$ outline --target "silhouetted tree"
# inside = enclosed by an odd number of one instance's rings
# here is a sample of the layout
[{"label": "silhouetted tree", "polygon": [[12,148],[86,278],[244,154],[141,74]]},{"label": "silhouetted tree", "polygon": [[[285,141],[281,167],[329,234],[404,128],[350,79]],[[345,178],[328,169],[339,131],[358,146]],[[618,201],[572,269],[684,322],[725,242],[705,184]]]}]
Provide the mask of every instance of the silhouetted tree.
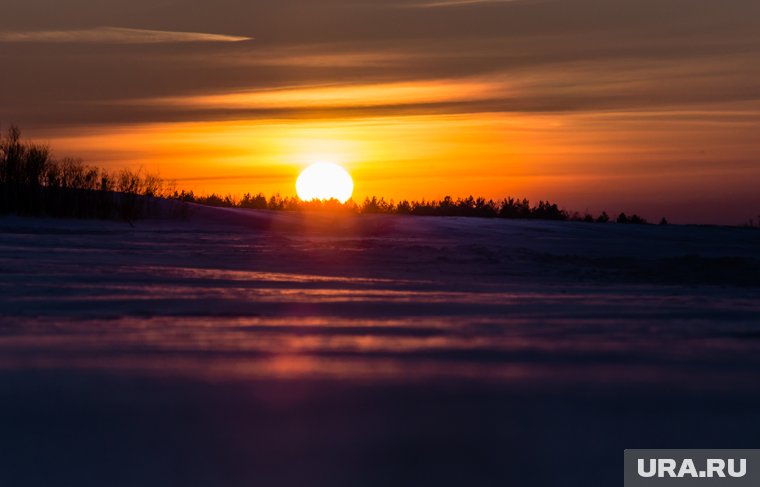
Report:
[{"label": "silhouetted tree", "polygon": [[629,217],[625,213],[621,213],[618,217],[616,221],[621,224],[645,224],[648,222],[638,215],[634,214]]},{"label": "silhouetted tree", "polygon": [[556,220],[567,220],[567,213],[559,209],[557,205],[548,202],[539,201],[539,204],[531,210],[531,219]]},{"label": "silhouetted tree", "polygon": [[160,177],[126,170],[114,175],[96,167],[87,166],[81,160],[68,158],[57,161],[52,158],[48,147],[21,141],[21,132],[17,127],[11,126],[4,137],[0,137],[0,213],[86,218],[124,218],[128,220],[147,214],[151,207],[149,199],[165,196],[165,183]]},{"label": "silhouetted tree", "polygon": [[366,197],[360,208],[360,212],[363,213],[373,214],[382,213],[392,213],[394,209],[393,204],[385,201],[382,197],[378,199],[376,196]]},{"label": "silhouetted tree", "polygon": [[399,214],[407,214],[405,215],[411,214],[413,209],[411,204],[406,200],[401,200],[403,201],[399,202],[396,208],[396,213]]},{"label": "silhouetted tree", "polygon": [[518,219],[529,218],[531,213],[529,201],[527,199],[519,200],[510,197],[504,199],[501,204],[498,214],[499,217],[504,218]]},{"label": "silhouetted tree", "polygon": [[648,222],[637,214],[633,214],[629,219],[629,223],[634,224],[645,224]]},{"label": "silhouetted tree", "polygon": [[240,202],[240,207],[244,208],[255,209],[267,209],[267,199],[261,192],[256,195],[252,197],[250,193],[246,193]]}]

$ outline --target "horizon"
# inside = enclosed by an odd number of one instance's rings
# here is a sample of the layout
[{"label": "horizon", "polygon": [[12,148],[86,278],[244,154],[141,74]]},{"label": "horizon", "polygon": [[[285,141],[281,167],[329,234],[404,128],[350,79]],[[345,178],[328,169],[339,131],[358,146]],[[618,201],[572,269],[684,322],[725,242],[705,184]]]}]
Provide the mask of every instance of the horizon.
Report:
[{"label": "horizon", "polygon": [[[193,190],[178,189],[176,181],[163,179],[156,173],[147,173],[142,169],[124,168],[118,171],[87,164],[80,158],[54,158],[50,147],[23,139],[19,126],[11,125],[6,135],[0,134],[0,180],[1,200],[0,213],[110,218],[117,216],[128,221],[146,216],[152,212],[153,204],[137,205],[135,197],[154,197],[160,200],[175,200],[209,206],[269,210],[304,211],[312,210],[406,215],[576,221],[596,223],[653,223],[634,212],[620,212],[617,219],[604,210],[595,215],[588,211],[580,212],[542,199],[537,202],[511,195],[496,199],[471,194],[467,196],[394,200],[377,195],[367,196],[362,200],[354,200],[354,183],[351,175],[340,166],[330,163],[316,163],[303,170],[296,181],[295,195],[246,191],[243,195],[228,193],[197,193]],[[105,196],[111,192],[126,197],[126,204]],[[659,224],[672,223],[664,215]],[[754,220],[741,225],[754,227]],[[62,212],[58,204],[69,208]]]},{"label": "horizon", "polygon": [[11,1],[0,19],[0,58],[11,74],[0,79],[0,124],[19,123],[27,138],[50,145],[57,156],[81,157],[89,164],[112,169],[141,167],[178,183],[176,188],[209,194],[294,194],[298,173],[317,161],[342,165],[353,176],[355,202],[376,194],[395,201],[477,196],[498,200],[506,196],[557,202],[573,212],[637,213],[653,222],[664,216],[674,223],[744,224],[760,214],[760,140],[754,135],[760,122],[760,86],[756,84],[760,43],[755,26],[760,7],[753,1],[622,0],[613,4],[588,0],[429,2],[405,0],[377,5],[334,0],[317,5],[301,0],[273,3],[222,1],[210,15],[198,0],[155,3],[144,0],[116,3],[105,8],[90,0],[66,8],[51,0]]},{"label": "horizon", "polygon": [[[437,202],[447,198],[458,200],[470,197],[481,198],[498,203],[508,198],[526,199],[532,204],[541,201],[555,203],[571,217],[575,212],[581,216],[588,214],[595,216],[605,213],[612,217],[620,214],[641,216],[650,223],[655,223],[663,218],[673,224],[698,225],[717,225],[740,226],[760,224],[760,202],[756,203],[753,194],[748,200],[736,199],[737,207],[741,202],[743,210],[737,213],[747,215],[744,219],[730,211],[726,214],[726,208],[718,199],[702,200],[699,206],[692,199],[661,205],[658,201],[638,200],[634,197],[608,205],[592,198],[592,204],[583,204],[581,199],[579,206],[570,206],[543,191],[537,191],[533,194],[544,195],[533,198],[517,193],[477,193],[472,191],[454,194],[438,191],[433,197],[423,193],[418,197],[406,197],[402,194],[396,197],[373,193],[359,193],[354,190],[350,198],[341,205],[352,204],[359,206],[366,200],[373,198],[383,199],[389,203],[412,202]],[[293,186],[282,191],[276,189],[282,186],[268,184],[256,186],[243,182],[229,182],[256,178],[256,176],[245,177],[235,176],[191,177],[165,178],[159,165],[155,172],[145,171],[145,166],[141,164],[100,165],[71,153],[62,154],[48,143],[26,140],[25,142],[49,147],[55,160],[70,158],[82,161],[85,165],[114,172],[124,169],[156,175],[178,192],[192,193],[199,198],[218,196],[223,198],[228,196],[238,203],[246,194],[254,196],[261,194],[269,197],[294,198],[304,202],[311,201],[299,197],[296,188],[297,172],[283,184]],[[261,186],[275,188],[270,192],[259,190]],[[309,165],[296,165],[297,170],[306,169]],[[359,180],[357,187],[361,190],[363,181]]]}]

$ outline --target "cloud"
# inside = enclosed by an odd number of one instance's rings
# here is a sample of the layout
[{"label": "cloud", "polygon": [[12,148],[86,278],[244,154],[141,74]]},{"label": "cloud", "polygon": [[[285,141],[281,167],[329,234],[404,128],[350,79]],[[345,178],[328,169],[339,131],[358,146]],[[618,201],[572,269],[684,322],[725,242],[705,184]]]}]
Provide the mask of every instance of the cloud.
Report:
[{"label": "cloud", "polygon": [[253,38],[208,33],[168,31],[112,27],[98,27],[89,29],[77,30],[42,31],[10,32],[0,32],[0,42],[63,43],[99,43],[122,44],[147,44],[193,42],[237,42],[249,40]]},{"label": "cloud", "polygon": [[488,4],[514,3],[525,0],[431,0],[433,1],[422,2],[409,5],[412,8],[440,8]]},{"label": "cloud", "polygon": [[316,109],[359,108],[481,101],[495,99],[504,94],[508,90],[504,83],[494,80],[464,79],[462,80],[443,80],[366,84],[343,84],[331,86],[309,86],[293,88],[264,90],[196,96],[163,98],[150,100],[130,100],[126,102],[146,105],[175,107],[183,109],[198,108],[234,110],[249,109]]}]

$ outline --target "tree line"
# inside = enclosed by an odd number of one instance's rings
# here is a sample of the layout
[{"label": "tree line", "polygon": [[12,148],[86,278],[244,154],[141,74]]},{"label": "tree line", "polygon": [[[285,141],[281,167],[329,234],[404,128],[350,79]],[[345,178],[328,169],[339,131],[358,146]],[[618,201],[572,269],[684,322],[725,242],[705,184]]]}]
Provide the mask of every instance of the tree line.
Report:
[{"label": "tree line", "polygon": [[167,183],[158,176],[125,169],[113,172],[85,164],[80,160],[71,158],[53,159],[49,147],[21,140],[19,128],[11,126],[5,135],[0,137],[0,214],[13,213],[18,215],[132,220],[153,214],[161,210],[158,200],[169,195]]},{"label": "tree line", "polygon": [[[645,219],[635,214],[629,216],[622,212],[614,221],[605,211],[596,216],[586,213],[570,212],[549,201],[543,201],[533,204],[527,199],[505,198],[499,201],[472,196],[454,199],[449,195],[439,200],[402,200],[396,203],[392,200],[374,196],[365,198],[363,202],[358,204],[352,200],[342,203],[336,200],[303,201],[296,197],[282,197],[278,194],[268,197],[262,193],[253,194],[247,193],[241,198],[213,193],[209,195],[197,195],[192,191],[183,191],[179,192],[175,191],[171,197],[180,201],[210,206],[264,210],[287,211],[311,211],[315,210],[364,214],[389,214],[423,216],[443,216],[565,221],[582,221],[592,223],[607,223],[612,221],[623,224],[644,224],[648,223]],[[664,217],[660,224],[666,224]]]},{"label": "tree line", "polygon": [[[473,196],[455,199],[449,196],[439,200],[403,200],[396,202],[373,196],[358,204],[351,200],[345,203],[334,200],[303,201],[296,197],[266,196],[261,193],[247,193],[241,198],[213,193],[208,195],[197,195],[192,191],[176,191],[172,184],[155,175],[127,169],[112,171],[84,164],[81,160],[69,158],[54,159],[48,147],[21,140],[19,128],[11,126],[5,135],[0,137],[0,214],[133,220],[165,213],[165,200],[219,207],[281,211],[325,211],[364,214],[389,214],[423,216],[443,216],[591,222],[606,223],[613,220],[605,211],[596,216],[586,213],[570,212],[549,201],[543,201],[533,204],[528,200],[509,197],[498,201]],[[643,224],[647,221],[635,214],[630,216],[622,213],[614,221],[618,223]],[[180,205],[178,212],[184,214],[187,210],[187,205]]]}]

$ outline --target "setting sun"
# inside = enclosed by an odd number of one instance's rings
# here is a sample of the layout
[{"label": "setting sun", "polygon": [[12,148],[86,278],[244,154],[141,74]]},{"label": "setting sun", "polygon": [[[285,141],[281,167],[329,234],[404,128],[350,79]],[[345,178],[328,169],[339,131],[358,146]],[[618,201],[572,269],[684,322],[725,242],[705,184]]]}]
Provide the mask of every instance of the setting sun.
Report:
[{"label": "setting sun", "polygon": [[304,201],[334,199],[344,203],[350,199],[353,193],[354,185],[352,178],[346,170],[336,164],[328,163],[316,163],[303,170],[297,180],[296,185],[297,194],[300,199]]}]

